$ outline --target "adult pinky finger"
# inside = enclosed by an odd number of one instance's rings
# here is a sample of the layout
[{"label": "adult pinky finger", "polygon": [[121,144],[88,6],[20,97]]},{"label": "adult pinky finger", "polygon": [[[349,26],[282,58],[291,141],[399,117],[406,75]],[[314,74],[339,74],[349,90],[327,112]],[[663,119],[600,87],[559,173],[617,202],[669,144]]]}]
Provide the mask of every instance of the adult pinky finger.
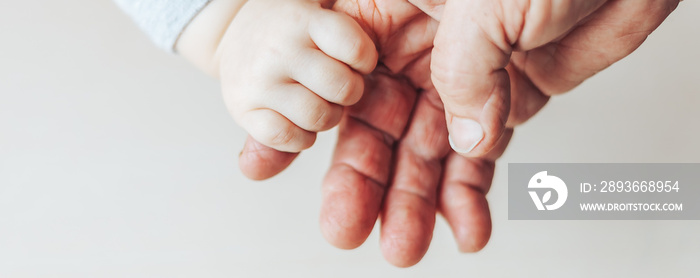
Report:
[{"label": "adult pinky finger", "polygon": [[248,131],[251,137],[264,145],[279,151],[286,152],[299,152],[312,146],[316,138],[316,133],[307,131],[300,128],[282,115],[277,112],[267,108],[261,108],[246,112],[242,115],[241,122],[242,127]]},{"label": "adult pinky finger", "polygon": [[289,166],[298,155],[298,153],[281,152],[277,150],[268,147],[256,141],[256,140],[249,136],[246,141],[242,150],[239,156],[239,167],[245,176],[253,180],[263,180],[276,175]]}]

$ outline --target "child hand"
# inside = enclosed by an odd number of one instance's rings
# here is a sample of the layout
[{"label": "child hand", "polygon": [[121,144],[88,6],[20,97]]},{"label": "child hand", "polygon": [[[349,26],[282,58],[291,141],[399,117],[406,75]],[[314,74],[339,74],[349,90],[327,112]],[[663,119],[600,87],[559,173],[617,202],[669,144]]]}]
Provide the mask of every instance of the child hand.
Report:
[{"label": "child hand", "polygon": [[316,132],[330,129],[340,121],[344,106],[352,105],[361,99],[364,88],[363,74],[369,74],[376,66],[378,55],[373,42],[356,21],[349,16],[326,9],[323,1],[301,0],[248,0],[231,22],[219,45],[218,50],[221,83],[226,104],[236,121],[260,143],[281,151],[298,152],[309,147],[315,142]]}]

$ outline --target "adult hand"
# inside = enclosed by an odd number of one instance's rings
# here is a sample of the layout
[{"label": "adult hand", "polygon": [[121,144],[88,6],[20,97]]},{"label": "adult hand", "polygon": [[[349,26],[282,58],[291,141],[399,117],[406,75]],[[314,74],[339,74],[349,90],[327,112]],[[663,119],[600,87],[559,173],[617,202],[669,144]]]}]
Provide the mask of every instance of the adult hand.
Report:
[{"label": "adult hand", "polygon": [[[381,243],[385,258],[396,265],[407,266],[418,262],[427,249],[431,238],[436,209],[442,213],[452,228],[461,251],[478,251],[488,241],[491,225],[485,194],[488,190],[493,174],[494,161],[504,149],[511,134],[508,128],[527,119],[543,106],[551,94],[569,89],[594,73],[597,64],[601,69],[633,50],[673,8],[664,9],[652,2],[645,3],[656,19],[650,20],[644,33],[614,23],[619,21],[603,22],[592,15],[578,25],[584,31],[569,31],[554,43],[522,53],[515,52],[502,70],[484,75],[487,80],[496,80],[497,90],[487,90],[486,100],[470,108],[477,112],[479,126],[484,126],[484,137],[469,155],[488,153],[478,158],[464,158],[449,150],[445,123],[441,104],[430,78],[430,55],[437,22],[403,0],[342,0],[337,2],[336,9],[346,11],[357,19],[377,42],[384,66],[368,78],[366,94],[362,101],[349,110],[339,129],[340,133],[333,164],[324,182],[321,226],[324,234],[331,243],[342,248],[354,248],[362,243],[372,229],[378,215],[382,218]],[[482,99],[483,88],[466,83],[467,90],[461,90],[458,76],[449,72],[461,62],[477,65],[472,73],[459,66],[456,70],[472,82],[490,56],[467,51],[447,44],[447,40],[434,49],[433,80],[442,86],[442,97],[448,108],[448,122],[454,125],[454,115],[472,115],[454,113],[462,104]],[[241,168],[251,178],[266,178],[284,169],[297,155],[276,152],[249,140],[241,156]],[[446,28],[449,13],[445,12],[436,43],[453,32],[457,43],[467,48],[476,43],[463,40],[471,26]],[[429,0],[414,0],[415,4],[430,16],[440,19],[445,6]],[[629,10],[630,0],[620,0],[598,7],[598,12]],[[569,40],[581,43],[581,49],[561,42]],[[623,37],[612,43],[597,38]],[[462,137],[455,136],[455,147],[459,148]],[[512,84],[502,83],[504,74]],[[590,41],[600,42],[598,50]],[[622,44],[611,50],[611,43]],[[634,17],[619,15],[627,21]],[[473,10],[460,10],[468,15]],[[593,62],[590,57],[604,59]],[[532,64],[543,68],[533,70]],[[509,87],[514,91],[509,99]],[[595,24],[614,24],[607,27]],[[509,100],[513,103],[509,113]]]},{"label": "adult hand", "polygon": [[467,156],[479,156],[489,151],[496,145],[506,126],[513,126],[528,119],[545,104],[550,96],[568,91],[593,75],[633,52],[661,22],[678,6],[679,0],[479,0],[472,1],[455,0],[409,0],[441,23],[435,39],[432,64],[432,79],[444,103],[451,141],[455,150]]}]

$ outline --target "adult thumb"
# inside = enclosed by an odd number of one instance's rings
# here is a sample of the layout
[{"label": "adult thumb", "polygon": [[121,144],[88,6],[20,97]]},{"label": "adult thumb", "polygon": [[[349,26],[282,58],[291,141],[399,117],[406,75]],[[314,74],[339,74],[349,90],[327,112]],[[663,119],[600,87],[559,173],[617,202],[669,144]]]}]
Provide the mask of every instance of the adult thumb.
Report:
[{"label": "adult thumb", "polygon": [[[525,51],[539,47],[554,40],[569,30],[583,18],[599,8],[606,0],[517,1],[479,0],[472,1],[456,0],[448,0],[445,4],[434,43],[431,65],[431,78],[444,104],[450,142],[453,149],[462,155],[471,156],[481,156],[494,148],[504,131],[510,108],[510,80],[506,68],[514,49]],[[529,6],[518,5],[528,1]]]},{"label": "adult thumb", "polygon": [[490,37],[498,32],[503,34],[503,31],[483,29],[493,24],[489,22],[498,19],[482,12],[489,9],[492,1],[468,1],[454,0],[446,2],[434,44],[431,65],[431,78],[444,104],[450,143],[453,149],[462,155],[477,156],[484,154],[493,148],[504,131],[510,104],[510,84],[508,74],[505,68],[510,58],[511,48],[508,44],[500,45]]}]

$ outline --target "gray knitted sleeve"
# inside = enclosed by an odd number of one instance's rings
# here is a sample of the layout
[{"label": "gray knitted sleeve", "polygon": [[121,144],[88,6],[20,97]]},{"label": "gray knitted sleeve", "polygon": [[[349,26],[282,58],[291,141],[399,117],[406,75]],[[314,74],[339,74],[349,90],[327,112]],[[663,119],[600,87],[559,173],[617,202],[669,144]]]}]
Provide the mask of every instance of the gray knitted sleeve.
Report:
[{"label": "gray knitted sleeve", "polygon": [[174,46],[181,33],[198,12],[208,4],[211,0],[114,0],[118,6],[128,14],[135,22],[151,39],[157,46],[170,52],[174,52]]}]

